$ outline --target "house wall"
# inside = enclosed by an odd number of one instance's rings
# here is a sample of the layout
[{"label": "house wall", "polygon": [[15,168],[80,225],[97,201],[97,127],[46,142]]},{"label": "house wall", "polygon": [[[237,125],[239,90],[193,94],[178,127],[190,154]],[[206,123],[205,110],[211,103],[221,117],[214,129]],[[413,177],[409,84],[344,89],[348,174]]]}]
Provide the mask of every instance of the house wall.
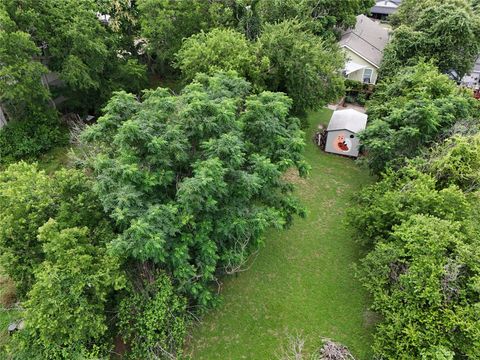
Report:
[{"label": "house wall", "polygon": [[[346,55],[347,59],[347,61],[350,60],[358,64],[366,66],[369,68],[373,69],[372,76],[372,84],[375,84],[377,80],[378,74],[378,70],[375,65],[372,64],[356,54],[347,48],[344,47],[343,49]],[[347,78],[352,80],[356,80],[362,82],[363,82],[363,69],[354,72],[348,75]]]},{"label": "house wall", "polygon": [[360,143],[358,136],[354,133],[348,130],[335,130],[327,132],[327,136],[325,150],[326,152],[349,156],[356,157],[358,156]]},{"label": "house wall", "polygon": [[480,72],[472,72],[472,73],[465,75],[463,79],[462,80],[462,85],[473,89],[477,89],[480,88]]}]

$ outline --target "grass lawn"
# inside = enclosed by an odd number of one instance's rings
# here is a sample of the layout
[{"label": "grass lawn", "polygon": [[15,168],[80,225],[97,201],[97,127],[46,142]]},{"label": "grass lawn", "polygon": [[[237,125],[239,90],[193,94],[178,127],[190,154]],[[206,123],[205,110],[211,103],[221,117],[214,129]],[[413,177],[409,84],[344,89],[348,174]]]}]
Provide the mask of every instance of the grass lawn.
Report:
[{"label": "grass lawn", "polygon": [[307,180],[297,179],[297,191],[308,210],[307,219],[297,219],[289,230],[281,231],[272,231],[267,234],[265,244],[249,270],[224,280],[222,293],[223,303],[212,311],[193,328],[188,351],[194,359],[275,359],[289,336],[301,333],[306,342],[307,352],[318,348],[322,337],[327,337],[347,345],[358,359],[371,359],[370,351],[372,319],[367,310],[368,302],[366,294],[354,276],[352,266],[360,258],[362,250],[352,239],[350,232],[344,223],[345,211],[350,205],[350,196],[370,181],[368,174],[349,159],[323,153],[313,143],[311,139],[319,123],[327,123],[332,111],[325,109],[309,115],[310,127],[307,132],[306,158],[312,167],[311,175]]},{"label": "grass lawn", "polygon": [[67,145],[63,146],[56,147],[50,150],[44,154],[37,160],[39,168],[50,174],[67,166],[68,162],[68,153],[72,145]]}]

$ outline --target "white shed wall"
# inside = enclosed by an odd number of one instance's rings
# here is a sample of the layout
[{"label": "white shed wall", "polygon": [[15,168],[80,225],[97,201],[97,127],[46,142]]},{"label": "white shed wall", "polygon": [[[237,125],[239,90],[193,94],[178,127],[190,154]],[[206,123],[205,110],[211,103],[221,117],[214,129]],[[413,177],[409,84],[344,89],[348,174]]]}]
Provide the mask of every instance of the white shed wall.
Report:
[{"label": "white shed wall", "polygon": [[325,150],[327,152],[354,157],[358,157],[359,152],[360,142],[358,136],[354,133],[348,130],[332,130],[327,133],[327,136]]}]

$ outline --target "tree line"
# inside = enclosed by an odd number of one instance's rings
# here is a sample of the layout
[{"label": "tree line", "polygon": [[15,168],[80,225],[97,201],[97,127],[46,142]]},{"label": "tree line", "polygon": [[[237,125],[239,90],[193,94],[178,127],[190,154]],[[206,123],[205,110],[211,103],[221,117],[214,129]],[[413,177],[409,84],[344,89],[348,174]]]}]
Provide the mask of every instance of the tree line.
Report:
[{"label": "tree line", "polygon": [[469,90],[458,87],[455,81],[471,69],[474,59],[479,55],[478,10],[468,1],[415,1],[405,0],[392,18],[394,28],[393,37],[386,49],[380,72],[382,80],[368,104],[369,126],[361,135],[366,153],[364,162],[378,178],[378,182],[362,190],[355,197],[356,206],[349,211],[349,223],[356,232],[356,238],[368,247],[368,253],[357,266],[358,277],[372,297],[372,309],[381,316],[374,335],[373,352],[378,359],[475,359],[480,356],[478,306],[480,299],[478,284],[480,264],[479,252],[480,230],[478,225],[480,167],[480,105]]}]

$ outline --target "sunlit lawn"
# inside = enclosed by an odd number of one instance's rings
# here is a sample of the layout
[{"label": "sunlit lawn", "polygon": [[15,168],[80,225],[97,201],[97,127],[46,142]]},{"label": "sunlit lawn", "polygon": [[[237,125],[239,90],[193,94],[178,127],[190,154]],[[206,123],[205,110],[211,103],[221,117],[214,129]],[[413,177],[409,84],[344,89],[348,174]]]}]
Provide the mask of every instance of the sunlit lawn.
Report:
[{"label": "sunlit lawn", "polygon": [[361,249],[352,239],[350,231],[344,222],[346,209],[350,206],[350,196],[371,180],[368,174],[350,159],[323,153],[312,142],[312,136],[319,123],[327,123],[332,112],[326,109],[309,115],[310,128],[307,133],[306,157],[312,168],[310,177],[305,180],[296,179],[298,193],[309,211],[306,219],[297,219],[292,227],[285,231],[270,231],[266,237],[265,245],[249,270],[234,277],[224,279],[222,294],[224,303],[206,315],[198,325],[194,326],[188,349],[194,359],[275,359],[289,336],[301,333],[310,352],[321,344],[321,337],[327,337],[347,345],[358,359],[369,359],[372,324],[371,316],[367,310],[368,301],[365,292],[354,276],[352,265],[361,257]]}]

